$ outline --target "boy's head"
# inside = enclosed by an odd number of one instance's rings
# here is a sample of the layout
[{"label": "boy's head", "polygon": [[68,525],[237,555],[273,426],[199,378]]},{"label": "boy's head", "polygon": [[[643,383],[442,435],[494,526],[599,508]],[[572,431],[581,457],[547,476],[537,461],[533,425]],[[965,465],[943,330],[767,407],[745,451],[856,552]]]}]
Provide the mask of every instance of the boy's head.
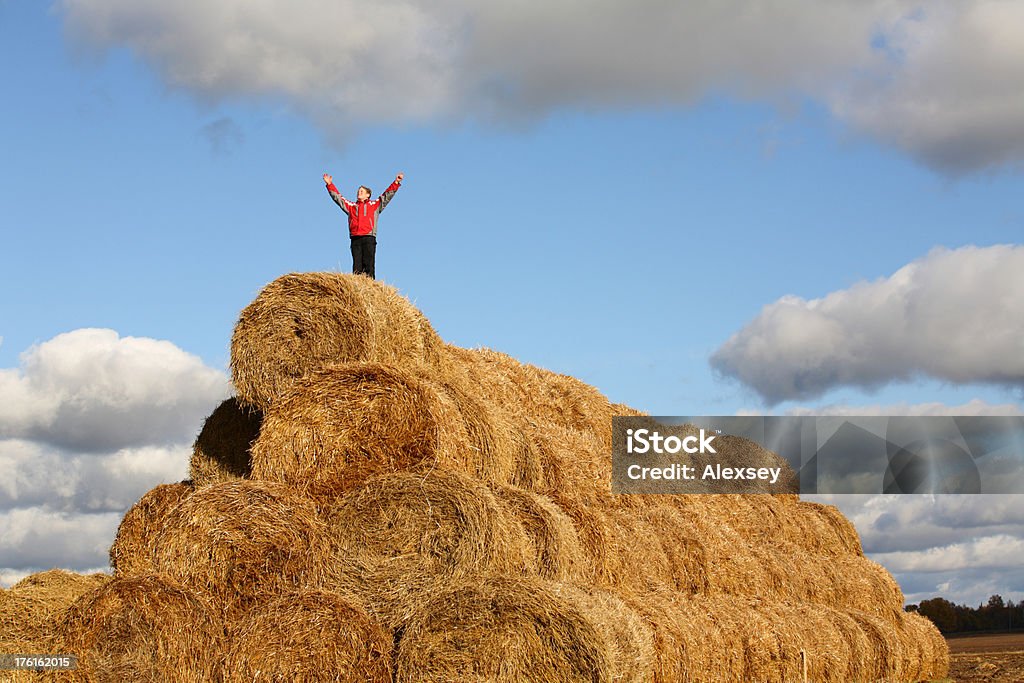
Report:
[{"label": "boy's head", "polygon": [[371,189],[365,186],[360,186],[357,191],[357,200],[361,201],[365,201],[369,199],[371,195]]}]

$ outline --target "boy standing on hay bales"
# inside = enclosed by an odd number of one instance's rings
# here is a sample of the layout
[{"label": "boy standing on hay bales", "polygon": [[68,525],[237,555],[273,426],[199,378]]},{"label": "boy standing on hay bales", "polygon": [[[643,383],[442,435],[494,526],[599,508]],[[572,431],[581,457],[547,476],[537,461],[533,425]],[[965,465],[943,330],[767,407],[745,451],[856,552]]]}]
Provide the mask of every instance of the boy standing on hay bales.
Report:
[{"label": "boy standing on hay bales", "polygon": [[378,215],[390,201],[399,188],[404,177],[404,173],[398,173],[395,180],[376,200],[370,200],[371,192],[367,186],[360,186],[357,191],[357,202],[352,202],[343,197],[333,183],[332,175],[325,173],[323,179],[331,197],[348,216],[353,262],[353,273],[368,275],[371,279],[375,278],[375,259],[377,224]]}]

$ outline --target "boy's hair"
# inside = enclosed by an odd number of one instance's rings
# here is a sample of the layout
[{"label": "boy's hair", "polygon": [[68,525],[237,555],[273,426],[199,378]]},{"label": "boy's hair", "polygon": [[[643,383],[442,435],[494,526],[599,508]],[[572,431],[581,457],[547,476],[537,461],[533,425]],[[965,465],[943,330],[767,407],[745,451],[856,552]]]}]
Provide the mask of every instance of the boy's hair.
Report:
[{"label": "boy's hair", "polygon": [[366,190],[368,196],[372,196],[372,192],[370,188],[364,185],[362,185],[358,188]]}]

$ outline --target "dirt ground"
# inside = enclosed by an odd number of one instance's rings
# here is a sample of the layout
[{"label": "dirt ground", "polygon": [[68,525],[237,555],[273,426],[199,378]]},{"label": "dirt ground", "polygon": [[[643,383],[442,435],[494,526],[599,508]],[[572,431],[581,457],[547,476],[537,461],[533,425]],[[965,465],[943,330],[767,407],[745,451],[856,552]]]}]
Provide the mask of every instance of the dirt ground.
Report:
[{"label": "dirt ground", "polygon": [[959,683],[1024,683],[1024,633],[961,637],[948,639],[951,657],[950,680]]}]

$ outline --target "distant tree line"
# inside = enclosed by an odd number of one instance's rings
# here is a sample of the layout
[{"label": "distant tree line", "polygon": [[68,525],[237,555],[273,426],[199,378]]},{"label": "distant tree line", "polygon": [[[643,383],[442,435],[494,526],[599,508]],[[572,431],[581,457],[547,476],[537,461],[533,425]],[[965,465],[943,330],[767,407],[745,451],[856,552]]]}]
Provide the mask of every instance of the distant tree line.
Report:
[{"label": "distant tree line", "polygon": [[1017,603],[1006,601],[999,595],[992,595],[985,604],[974,608],[963,605],[957,605],[943,598],[938,597],[907,606],[905,611],[914,611],[929,618],[943,634],[997,631],[1024,630],[1024,599]]}]

